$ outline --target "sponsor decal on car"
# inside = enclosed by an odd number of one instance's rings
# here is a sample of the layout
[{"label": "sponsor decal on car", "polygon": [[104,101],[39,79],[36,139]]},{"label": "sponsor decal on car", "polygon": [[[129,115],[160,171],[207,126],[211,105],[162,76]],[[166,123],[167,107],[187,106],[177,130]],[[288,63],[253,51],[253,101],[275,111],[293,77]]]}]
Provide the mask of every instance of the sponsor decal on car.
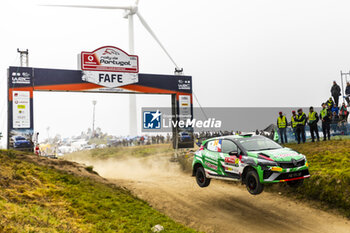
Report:
[{"label": "sponsor decal on car", "polygon": [[205,164],[210,168],[215,169],[213,170],[217,170],[217,166],[207,162]]},{"label": "sponsor decal on car", "polygon": [[298,154],[275,154],[277,155],[273,155],[273,157],[278,158],[292,157]]},{"label": "sponsor decal on car", "polygon": [[238,167],[239,165],[239,158],[238,158],[235,156],[231,156],[229,157],[225,157],[225,164],[228,165],[232,165]]}]

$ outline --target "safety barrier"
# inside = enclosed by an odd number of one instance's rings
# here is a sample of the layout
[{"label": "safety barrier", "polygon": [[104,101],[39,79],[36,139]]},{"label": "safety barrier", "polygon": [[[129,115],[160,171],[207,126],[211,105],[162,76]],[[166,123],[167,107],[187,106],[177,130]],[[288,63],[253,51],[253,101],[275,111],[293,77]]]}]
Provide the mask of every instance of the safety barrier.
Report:
[{"label": "safety barrier", "polygon": [[[341,122],[337,124],[330,124],[330,132],[331,136],[345,136],[350,135],[350,125],[349,123],[345,123]],[[287,136],[288,142],[295,142],[296,140],[296,138],[295,133],[294,133],[292,128],[288,127],[287,130]],[[311,139],[311,135],[309,125],[305,126],[305,131],[306,139]],[[318,124],[318,129],[320,138],[323,139],[323,134],[322,127],[319,125]]]}]

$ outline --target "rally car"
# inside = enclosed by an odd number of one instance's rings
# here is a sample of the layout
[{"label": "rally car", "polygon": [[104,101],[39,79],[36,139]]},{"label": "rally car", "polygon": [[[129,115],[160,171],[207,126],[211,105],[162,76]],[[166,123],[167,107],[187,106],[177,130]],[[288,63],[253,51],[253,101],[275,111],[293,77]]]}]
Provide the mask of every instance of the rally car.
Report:
[{"label": "rally car", "polygon": [[310,177],[307,160],[305,156],[289,148],[283,147],[272,140],[263,136],[243,135],[233,135],[214,138],[203,141],[199,150],[195,152],[194,158],[192,166],[193,170],[193,174],[196,178],[197,184],[201,187],[205,187],[210,184],[211,178],[227,180],[240,181],[245,184],[249,193],[254,195],[259,194],[263,191],[265,183],[276,183],[285,182],[292,187],[297,187],[303,184],[304,179]]}]

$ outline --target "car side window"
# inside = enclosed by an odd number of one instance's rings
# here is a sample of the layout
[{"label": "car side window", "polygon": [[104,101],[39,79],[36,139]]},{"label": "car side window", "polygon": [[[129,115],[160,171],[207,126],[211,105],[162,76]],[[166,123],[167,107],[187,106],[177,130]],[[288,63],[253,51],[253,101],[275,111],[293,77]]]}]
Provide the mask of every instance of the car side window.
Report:
[{"label": "car side window", "polygon": [[206,148],[211,151],[217,152],[221,152],[222,145],[220,144],[222,144],[222,140],[218,140],[220,139],[216,140],[212,140],[206,143]]},{"label": "car side window", "polygon": [[234,151],[238,152],[238,148],[236,144],[230,140],[222,140],[222,151],[223,153],[227,153],[228,154],[230,152]]}]

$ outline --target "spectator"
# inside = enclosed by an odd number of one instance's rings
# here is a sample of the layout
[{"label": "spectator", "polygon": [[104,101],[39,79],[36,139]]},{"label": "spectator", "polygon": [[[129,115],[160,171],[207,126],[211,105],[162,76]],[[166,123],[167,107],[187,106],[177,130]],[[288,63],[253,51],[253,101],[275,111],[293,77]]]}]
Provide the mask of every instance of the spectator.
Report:
[{"label": "spectator", "polygon": [[336,115],[340,114],[339,113],[339,109],[337,105],[335,103],[331,109],[332,114],[332,116],[335,111]]},{"label": "spectator", "polygon": [[317,112],[315,112],[312,106],[309,109],[308,122],[310,129],[311,136],[312,138],[312,142],[316,141],[315,140],[315,135],[313,134],[316,134],[317,141],[319,141],[319,135],[317,123],[318,123],[319,119]]},{"label": "spectator", "polygon": [[284,116],[282,112],[279,112],[279,116],[277,120],[277,125],[278,127],[281,140],[282,145],[283,143],[287,143],[288,141],[287,142],[286,128],[288,124],[286,117]]},{"label": "spectator", "polygon": [[330,113],[329,109],[326,108],[326,104],[324,102],[322,105],[322,109],[320,113],[320,117],[322,121],[322,127],[324,139],[325,142],[327,138],[328,135],[328,140],[330,140],[330,122],[331,120]]},{"label": "spectator", "polygon": [[345,98],[347,102],[348,106],[350,103],[350,84],[348,81],[347,83],[346,90],[345,91],[346,97]]},{"label": "spectator", "polygon": [[294,110],[292,111],[291,124],[292,130],[296,141],[297,141],[297,137],[296,130],[297,122],[295,121],[296,117],[297,116],[295,111]]},{"label": "spectator", "polygon": [[327,107],[326,105],[327,109],[328,107],[332,107],[334,104],[332,97],[330,97],[326,103]]},{"label": "spectator", "polygon": [[339,115],[340,121],[345,122],[347,122],[348,114],[349,114],[347,110],[347,105],[346,107],[345,103],[343,103],[340,109],[340,111]]},{"label": "spectator", "polygon": [[333,98],[336,105],[337,106],[339,106],[339,97],[341,94],[341,90],[339,85],[337,85],[336,81],[333,81],[333,85],[331,89],[331,94]]},{"label": "spectator", "polygon": [[332,112],[331,122],[331,126],[332,130],[337,131],[338,127],[339,120],[339,116],[335,113],[337,112]]},{"label": "spectator", "polygon": [[306,140],[305,131],[306,116],[302,109],[298,109],[298,114],[295,119],[297,123],[296,129],[298,145],[299,143],[300,145],[301,139],[304,144]]}]

